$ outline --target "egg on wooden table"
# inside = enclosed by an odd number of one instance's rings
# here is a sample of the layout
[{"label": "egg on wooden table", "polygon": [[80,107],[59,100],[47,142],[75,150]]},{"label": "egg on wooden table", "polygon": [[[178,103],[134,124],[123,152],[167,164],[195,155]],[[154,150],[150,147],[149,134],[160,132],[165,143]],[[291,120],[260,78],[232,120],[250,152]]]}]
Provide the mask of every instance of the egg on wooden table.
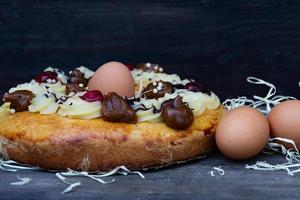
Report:
[{"label": "egg on wooden table", "polygon": [[[300,100],[289,100],[281,103],[277,105],[272,109],[268,115],[268,118],[271,130],[271,137],[278,137],[285,138],[293,140],[296,144],[299,149],[300,147]],[[292,146],[284,143],[283,143],[286,147],[290,147]]]},{"label": "egg on wooden table", "polygon": [[90,91],[93,90],[98,90],[105,94],[109,92],[116,92],[118,95],[123,96],[130,97],[134,96],[135,92],[135,87],[133,78],[130,71],[129,70],[125,65],[119,62],[115,62],[113,61],[102,65],[101,67],[97,69],[94,75],[90,80],[88,84],[88,88]]},{"label": "egg on wooden table", "polygon": [[237,159],[237,160],[250,158],[260,153],[263,149],[267,143],[269,139],[269,133],[270,131],[268,121],[264,115],[254,108],[244,106],[229,111],[223,116],[220,122],[217,127],[216,134],[216,142],[219,149],[224,155],[232,159]]}]

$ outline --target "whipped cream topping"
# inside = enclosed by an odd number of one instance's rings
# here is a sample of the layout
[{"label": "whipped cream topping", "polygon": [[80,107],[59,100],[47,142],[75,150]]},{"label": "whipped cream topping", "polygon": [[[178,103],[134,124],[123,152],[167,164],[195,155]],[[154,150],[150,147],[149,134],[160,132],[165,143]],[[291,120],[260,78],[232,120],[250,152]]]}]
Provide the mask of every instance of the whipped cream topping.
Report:
[{"label": "whipped cream topping", "polygon": [[213,110],[217,108],[220,104],[220,100],[212,91],[210,96],[204,93],[198,92],[193,92],[185,90],[180,89],[171,94],[167,94],[163,97],[156,99],[149,99],[141,98],[140,101],[134,102],[134,108],[138,109],[139,108],[143,108],[146,110],[138,110],[137,113],[138,117],[138,121],[150,121],[148,120],[155,121],[161,121],[161,113],[155,113],[153,109],[158,110],[161,108],[162,103],[168,100],[176,98],[178,95],[182,97],[183,97],[183,102],[187,103],[190,108],[191,108],[194,115],[195,116],[199,116],[207,109]]},{"label": "whipped cream topping", "polygon": [[56,96],[52,93],[46,93],[44,94],[40,94],[33,98],[31,104],[28,109],[29,109],[29,112],[38,112],[41,114],[53,114],[57,112],[58,108],[59,107],[57,102],[56,101]]},{"label": "whipped cream topping", "polygon": [[65,94],[66,86],[61,82],[59,81],[53,84],[45,83],[40,83],[41,86],[45,88],[46,88],[47,91],[55,94],[59,97]]},{"label": "whipped cream topping", "polygon": [[[134,108],[138,109],[137,113],[138,121],[161,121],[161,113],[155,113],[153,109],[159,110],[162,103],[168,100],[176,98],[179,94],[183,98],[183,102],[187,103],[190,108],[192,109],[194,116],[200,116],[207,109],[213,110],[217,108],[220,104],[220,100],[212,91],[210,95],[200,92],[195,92],[189,91],[185,89],[177,89],[171,94],[167,93],[165,96],[157,99],[152,99],[140,98],[140,101],[134,102]],[[187,79],[182,79],[176,74],[157,73],[151,72],[145,72],[138,69],[133,69],[132,73],[135,83],[139,89],[136,96],[139,97],[141,96],[143,88],[145,88],[149,83],[157,81],[162,81],[171,83],[174,85],[185,85],[191,81]],[[143,108],[141,107],[145,108],[140,110],[137,108]]]},{"label": "whipped cream topping", "polygon": [[88,79],[89,79],[93,76],[95,72],[90,70],[87,68],[83,66],[81,66],[77,68],[76,69],[83,73],[85,78]]},{"label": "whipped cream topping", "polygon": [[[19,90],[26,90],[30,91],[35,95],[29,107],[29,112],[37,112],[41,114],[57,114],[64,117],[87,119],[92,119],[101,117],[101,101],[91,102],[87,102],[80,98],[85,92],[81,92],[76,94],[71,93],[69,96],[65,95],[66,89],[66,85],[68,78],[64,72],[56,68],[49,67],[44,70],[58,73],[58,81],[55,83],[38,83],[34,80],[28,83],[21,84],[14,87],[9,90],[9,93]],[[166,93],[163,97],[156,99],[147,99],[142,96],[144,90],[148,84],[158,81],[162,81],[171,83],[174,85],[184,85],[192,81],[187,79],[182,79],[176,74],[157,73],[151,72],[145,72],[139,69],[135,69],[131,71],[137,89],[135,97],[138,99],[132,102],[132,106],[136,111],[138,121],[143,122],[154,122],[162,120],[160,111],[162,103],[168,100],[176,98],[178,95],[182,97],[183,102],[187,104],[192,110],[194,116],[200,116],[207,109],[215,109],[221,104],[219,99],[212,91],[210,95],[200,92],[194,92],[184,89],[175,89],[173,93]],[[0,108],[0,117],[5,116],[11,113],[10,107],[10,103],[4,103]],[[93,76],[94,72],[82,66],[77,68],[75,68],[84,73],[85,78],[89,79]]]},{"label": "whipped cream topping", "polygon": [[100,101],[92,102],[88,102],[81,99],[80,96],[84,94],[85,93],[77,93],[76,95],[69,97],[65,97],[66,100],[59,105],[59,109],[58,113],[60,116],[74,118],[87,119],[91,119],[101,117],[101,111],[100,113],[101,107],[101,103]]},{"label": "whipped cream topping", "polygon": [[9,92],[10,93],[20,90],[26,90],[30,91],[35,95],[37,95],[49,92],[49,93],[53,93],[59,96],[61,96],[65,94],[66,87],[63,83],[59,81],[55,83],[39,83],[34,80],[30,81],[32,82],[20,84],[10,89]]},{"label": "whipped cream topping", "polygon": [[135,84],[139,84],[141,79],[143,81],[143,85],[145,86],[151,82],[157,81],[161,81],[168,82],[174,84],[181,84],[185,85],[187,83],[191,81],[187,79],[183,79],[183,80],[176,74],[157,73],[153,72],[145,72],[141,70],[137,69],[133,69],[135,70],[132,70],[132,75],[134,79],[135,83]]},{"label": "whipped cream topping", "polygon": [[15,87],[14,87],[9,90],[9,94],[10,93],[20,90],[26,90],[30,91],[35,95],[41,94],[42,93],[46,93],[47,91],[46,87],[45,87],[42,85],[33,80],[31,82],[27,83],[20,84]]}]

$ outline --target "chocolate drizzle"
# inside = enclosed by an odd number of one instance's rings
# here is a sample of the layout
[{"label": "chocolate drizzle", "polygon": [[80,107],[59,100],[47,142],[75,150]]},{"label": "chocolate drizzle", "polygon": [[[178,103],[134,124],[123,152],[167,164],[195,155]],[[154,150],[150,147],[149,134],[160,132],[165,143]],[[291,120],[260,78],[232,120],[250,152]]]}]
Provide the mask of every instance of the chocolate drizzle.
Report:
[{"label": "chocolate drizzle", "polygon": [[181,84],[173,84],[173,87],[176,89],[185,89],[185,85]]},{"label": "chocolate drizzle", "polygon": [[160,108],[159,109],[157,108],[153,105],[152,106],[148,108],[143,104],[138,105],[141,106],[136,109],[134,110],[136,111],[143,110],[141,111],[146,111],[152,109],[153,109],[153,114],[161,113],[163,109],[164,105],[165,105],[173,99],[168,99],[170,100],[167,100],[163,102],[162,103]]},{"label": "chocolate drizzle", "polygon": [[124,97],[127,102],[131,105],[134,105],[134,102],[138,102],[142,99],[140,97],[136,98],[138,97],[132,97],[134,98],[130,97],[132,98]]},{"label": "chocolate drizzle", "polygon": [[[67,96],[63,96],[57,99],[56,97],[56,101],[56,102],[61,105],[62,104],[63,104],[67,101],[68,97]],[[55,95],[53,96],[57,97]]]},{"label": "chocolate drizzle", "polygon": [[153,106],[149,108],[148,108],[143,104],[138,105],[141,106],[135,109],[136,113],[138,111],[146,111],[151,109],[155,106]]}]

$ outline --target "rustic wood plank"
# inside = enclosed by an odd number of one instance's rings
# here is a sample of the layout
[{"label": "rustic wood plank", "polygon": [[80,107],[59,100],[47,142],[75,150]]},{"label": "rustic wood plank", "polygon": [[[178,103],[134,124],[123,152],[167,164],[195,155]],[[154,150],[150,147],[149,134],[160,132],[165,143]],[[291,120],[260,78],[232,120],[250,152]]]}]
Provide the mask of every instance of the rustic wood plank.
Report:
[{"label": "rustic wood plank", "polygon": [[[143,172],[147,179],[143,180],[136,175],[122,176],[115,176],[115,183],[104,185],[98,184],[91,180],[79,178],[69,179],[74,181],[79,179],[84,185],[67,194],[61,195],[61,192],[67,187],[56,178],[54,173],[21,170],[17,172],[6,172],[0,171],[0,187],[1,199],[86,199],[178,199],[247,199],[251,200],[256,199],[298,199],[300,192],[298,189],[300,186],[300,176],[291,177],[284,172],[272,172],[254,171],[245,169],[245,164],[253,164],[257,161],[281,162],[285,161],[282,156],[276,155],[261,155],[251,160],[239,162],[229,160],[218,154],[214,154],[205,159],[195,161],[185,164],[159,170],[155,170],[148,172]],[[23,186],[12,186],[8,183],[16,181],[16,175],[23,177],[29,177],[33,179],[31,183]],[[221,165],[225,171],[225,175],[221,176],[215,175],[213,178],[210,174],[210,170]]]},{"label": "rustic wood plank", "polygon": [[[12,71],[5,71],[1,83],[8,87],[8,82],[17,82],[20,77],[26,78],[32,76],[46,66],[52,65],[69,69],[82,64],[94,68],[109,60],[118,60],[135,64],[140,62],[149,61],[161,63],[170,71],[179,72],[185,76],[190,76],[205,82],[223,98],[245,94],[251,95],[256,89],[263,93],[264,89],[248,88],[245,78],[251,75],[257,76],[274,82],[282,93],[295,95],[299,97],[298,76],[300,61],[299,57],[300,51],[300,2],[295,0],[279,1],[256,0],[248,1],[239,0],[235,1],[208,0],[202,1],[108,1],[75,1],[71,3],[62,1],[20,1],[16,0],[0,6],[0,55],[1,59],[0,69],[8,68]],[[227,85],[226,89],[219,86]]]}]

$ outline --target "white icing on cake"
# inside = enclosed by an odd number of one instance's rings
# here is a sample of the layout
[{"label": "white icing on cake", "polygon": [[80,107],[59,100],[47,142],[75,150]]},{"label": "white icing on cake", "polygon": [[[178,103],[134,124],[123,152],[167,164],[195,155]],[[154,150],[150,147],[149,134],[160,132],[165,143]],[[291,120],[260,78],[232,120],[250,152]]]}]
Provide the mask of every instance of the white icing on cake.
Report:
[{"label": "white icing on cake", "polygon": [[[84,101],[80,98],[85,92],[65,96],[67,77],[65,73],[56,68],[49,67],[44,70],[47,71],[57,72],[59,81],[55,83],[38,83],[34,80],[28,83],[21,84],[14,87],[9,90],[9,93],[19,90],[29,90],[35,95],[29,107],[29,112],[38,112],[41,114],[52,114],[57,113],[59,116],[83,119],[92,119],[101,117],[101,101],[91,102]],[[183,97],[183,101],[192,109],[194,116],[200,116],[207,109],[216,109],[220,104],[220,100],[212,91],[210,95],[200,92],[194,92],[183,89],[175,89],[174,93],[170,94],[168,93],[163,97],[156,99],[147,99],[142,96],[142,92],[148,84],[158,81],[169,82],[175,85],[185,85],[191,81],[187,79],[182,79],[176,74],[172,74],[148,72],[144,72],[138,69],[131,70],[136,86],[137,86],[136,97],[140,97],[139,101],[134,101],[132,107],[137,110],[136,112],[139,122],[149,121],[147,122],[161,121],[161,112],[157,113],[152,112],[154,107],[158,110],[161,108],[161,104],[166,101],[174,98],[179,95]],[[9,107],[10,103],[4,103],[0,108],[0,117],[12,113]],[[82,72],[87,80],[93,76],[94,72],[82,66],[76,69]],[[141,110],[140,107],[149,108],[148,110]]]},{"label": "white icing on cake", "polygon": [[91,119],[101,117],[101,105],[100,101],[92,102],[88,102],[81,99],[80,96],[85,93],[79,93],[74,96],[68,98],[63,104],[59,105],[59,109],[58,113],[60,116],[67,117],[85,119]]},{"label": "white icing on cake", "polygon": [[47,92],[46,88],[35,81],[33,79],[31,82],[27,83],[20,84],[15,87],[14,87],[9,90],[9,94],[10,93],[20,90],[26,90],[30,91],[35,95],[36,95]]},{"label": "white icing on cake", "polygon": [[31,104],[28,109],[29,109],[29,112],[38,112],[41,114],[53,114],[57,112],[58,108],[58,104],[56,101],[56,97],[51,93],[47,93],[43,94],[40,94],[33,98]]},{"label": "white icing on cake", "polygon": [[77,68],[76,69],[83,73],[85,78],[88,79],[89,79],[93,76],[95,72],[90,70],[87,68],[83,66],[81,66]]},{"label": "white icing on cake", "polygon": [[[143,98],[138,102],[134,102],[134,108],[140,108],[143,104],[147,108],[152,108],[149,110],[137,110],[138,121],[161,120],[161,113],[156,113],[158,114],[153,113],[153,105],[156,109],[160,109],[161,105],[163,102],[174,98],[179,95],[183,97],[183,102],[186,102],[193,112],[194,116],[199,116],[207,109],[212,109],[210,110],[216,109],[220,104],[220,100],[212,91],[210,95],[200,92],[195,92],[189,91],[185,89],[177,89],[174,93],[170,94],[167,93],[165,96],[157,99],[147,99]],[[131,71],[136,85],[142,85],[144,89],[148,84],[152,82],[159,81],[169,82],[173,84],[180,84],[185,85],[191,81],[187,79],[182,79],[176,74],[157,73],[151,72],[144,72],[138,69],[135,69]],[[136,95],[139,97],[141,95]]]},{"label": "white icing on cake", "polygon": [[143,71],[138,69],[134,69],[133,71],[132,69],[132,75],[134,79],[135,83],[135,84],[139,84],[139,81],[142,80],[144,86],[148,85],[150,82],[159,81],[169,82],[173,84],[182,84],[184,85],[190,81],[187,79],[182,80],[177,74],[156,73],[152,72],[143,72]]},{"label": "white icing on cake", "polygon": [[160,109],[162,103],[168,100],[176,98],[179,94],[183,98],[183,102],[187,103],[190,108],[191,108],[194,115],[195,116],[199,116],[207,109],[213,110],[217,108],[220,104],[220,100],[212,91],[210,96],[204,93],[198,92],[193,92],[185,90],[178,90],[171,94],[167,94],[163,97],[156,99],[147,99],[143,98],[138,102],[134,102],[134,108],[138,108],[143,107],[143,105],[147,108],[151,108],[149,113],[149,110],[143,111],[145,110],[138,110],[137,113],[138,117],[138,121],[159,120],[160,120],[161,114],[157,114],[153,113],[153,105],[156,109]]}]

